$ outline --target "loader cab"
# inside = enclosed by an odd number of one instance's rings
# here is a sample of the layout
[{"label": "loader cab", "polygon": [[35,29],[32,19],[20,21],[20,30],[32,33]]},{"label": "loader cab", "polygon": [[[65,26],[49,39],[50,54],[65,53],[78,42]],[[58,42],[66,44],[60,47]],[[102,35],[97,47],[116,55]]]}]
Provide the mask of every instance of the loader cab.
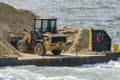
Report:
[{"label": "loader cab", "polygon": [[42,37],[42,33],[43,34],[47,32],[49,32],[53,34],[57,33],[57,28],[56,23],[57,19],[56,18],[54,19],[34,19],[34,30],[33,28],[34,32],[34,35],[35,39],[38,39]]}]

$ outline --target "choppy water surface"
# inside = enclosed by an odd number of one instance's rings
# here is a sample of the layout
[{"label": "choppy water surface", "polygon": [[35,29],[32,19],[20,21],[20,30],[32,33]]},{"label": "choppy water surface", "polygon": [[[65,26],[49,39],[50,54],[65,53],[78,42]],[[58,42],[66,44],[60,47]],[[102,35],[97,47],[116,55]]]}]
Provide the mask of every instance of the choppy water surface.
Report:
[{"label": "choppy water surface", "polygon": [[24,66],[10,67],[6,67],[0,68],[0,80],[119,80],[120,78],[120,63],[119,61],[113,62],[115,61],[111,61],[107,63],[96,64],[92,65],[85,65],[78,67],[39,67],[31,65],[29,66]]},{"label": "choppy water surface", "polygon": [[[58,18],[58,25],[61,26],[67,26],[74,27],[83,26],[87,28],[91,28],[89,27],[92,26],[96,29],[105,29],[112,39],[112,44],[116,43],[120,43],[120,0],[0,0],[0,2],[4,2],[9,4],[19,9],[25,9],[30,10],[37,13],[38,14],[46,17],[49,16],[53,16],[57,18]],[[0,80],[119,80],[120,78],[120,63],[119,61],[113,62],[115,61],[111,61],[108,63],[104,63],[92,65],[86,65],[79,67],[45,67],[27,66],[7,67],[0,68]]]}]

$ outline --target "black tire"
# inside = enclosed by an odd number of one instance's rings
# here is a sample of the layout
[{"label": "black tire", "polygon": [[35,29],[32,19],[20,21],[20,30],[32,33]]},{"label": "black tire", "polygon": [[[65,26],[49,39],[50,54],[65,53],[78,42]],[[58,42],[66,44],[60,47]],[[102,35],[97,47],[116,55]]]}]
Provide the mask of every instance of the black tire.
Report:
[{"label": "black tire", "polygon": [[62,51],[63,50],[52,50],[52,53],[55,55],[60,55]]},{"label": "black tire", "polygon": [[26,41],[22,40],[21,40],[17,42],[17,50],[21,52],[26,53],[27,51],[27,45]]},{"label": "black tire", "polygon": [[39,42],[35,44],[34,50],[35,54],[39,55],[40,56],[44,56],[46,53],[46,51],[43,45],[43,43]]}]

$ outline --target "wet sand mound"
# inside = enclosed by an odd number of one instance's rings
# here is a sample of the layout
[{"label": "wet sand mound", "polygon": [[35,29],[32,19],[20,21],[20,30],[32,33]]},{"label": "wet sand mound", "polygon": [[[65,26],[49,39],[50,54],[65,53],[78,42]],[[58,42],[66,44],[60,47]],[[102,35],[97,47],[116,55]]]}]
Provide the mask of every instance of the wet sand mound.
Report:
[{"label": "wet sand mound", "polygon": [[59,29],[59,31],[63,34],[67,36],[67,46],[64,51],[65,52],[72,53],[76,52],[76,48],[77,46],[77,51],[80,52],[82,50],[86,48],[88,48],[89,36],[89,30],[88,30],[83,27],[72,28],[64,27],[63,29]]},{"label": "wet sand mound", "polygon": [[[9,53],[14,55],[15,54],[16,56],[16,53],[19,53],[17,50],[8,43],[9,37],[9,33],[7,32],[22,32],[24,28],[25,29],[28,29],[26,30],[31,31],[33,24],[33,19],[39,16],[37,16],[37,15],[29,11],[20,9],[20,10],[14,8],[14,7],[7,5],[9,4],[1,3],[0,1],[0,53],[3,54],[3,56],[5,56],[9,55]],[[2,53],[4,53],[3,51],[7,52],[6,53],[5,55]],[[8,49],[7,50],[7,51],[4,50]]]},{"label": "wet sand mound", "polygon": [[11,30],[17,32],[18,31],[22,31],[24,28],[28,30],[31,30],[33,25],[33,19],[38,16],[35,15],[35,14],[29,11],[20,9],[19,10],[14,8],[14,7],[7,5],[9,4],[0,3],[0,13],[1,11],[0,16],[0,24],[3,23],[7,24]]}]

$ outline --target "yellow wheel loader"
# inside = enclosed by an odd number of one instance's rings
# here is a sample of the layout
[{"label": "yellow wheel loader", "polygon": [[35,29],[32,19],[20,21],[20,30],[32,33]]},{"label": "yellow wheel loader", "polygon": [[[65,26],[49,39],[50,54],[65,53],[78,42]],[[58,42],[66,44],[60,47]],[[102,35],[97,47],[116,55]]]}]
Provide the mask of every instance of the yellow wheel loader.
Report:
[{"label": "yellow wheel loader", "polygon": [[[34,24],[33,31],[29,32],[25,32],[27,33],[24,35],[22,39],[17,42],[17,48],[19,51],[24,52],[24,53],[28,51],[28,49],[32,48],[37,55],[45,55],[46,53],[46,51],[50,51],[55,55],[60,55],[60,54],[65,47],[66,43],[66,36],[62,34],[60,34],[57,30],[57,25],[56,27],[57,19],[55,18],[53,19],[34,19]],[[25,29],[24,31],[26,31]]]}]

